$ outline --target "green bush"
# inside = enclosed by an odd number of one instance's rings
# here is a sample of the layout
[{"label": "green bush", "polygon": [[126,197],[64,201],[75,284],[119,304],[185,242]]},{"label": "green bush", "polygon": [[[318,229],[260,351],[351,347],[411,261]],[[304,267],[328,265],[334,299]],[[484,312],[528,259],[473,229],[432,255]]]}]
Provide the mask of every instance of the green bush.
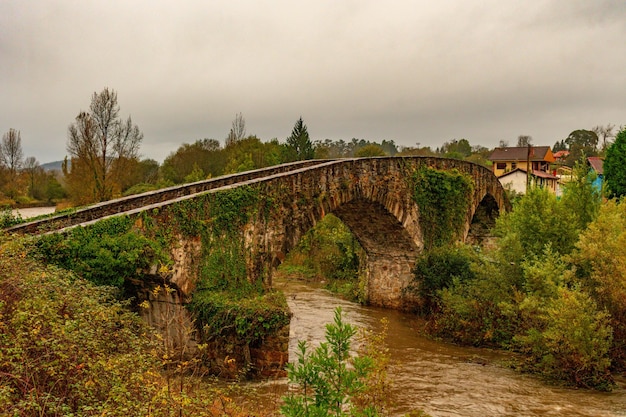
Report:
[{"label": "green bush", "polygon": [[357,406],[352,402],[352,398],[367,390],[366,379],[374,368],[373,359],[367,356],[350,356],[351,340],[357,331],[355,327],[343,321],[341,308],[337,308],[335,312],[334,323],[326,325],[326,341],[321,343],[310,355],[305,341],[299,341],[298,346],[297,361],[287,365],[289,381],[297,386],[297,391],[293,391],[284,397],[284,404],[281,408],[281,413],[286,416],[374,416],[378,414],[372,404],[365,404],[362,408]]},{"label": "green bush", "polygon": [[5,243],[0,246],[0,354],[0,415],[147,415],[154,399],[158,396],[162,385],[157,357],[151,354],[156,347],[150,340],[150,332],[138,317],[117,301],[110,289],[95,286],[53,266],[43,266],[26,257],[27,249],[17,242]]},{"label": "green bush", "polygon": [[204,339],[209,340],[218,339],[222,337],[235,336],[243,343],[250,344],[257,342],[262,339],[268,334],[273,334],[289,324],[291,316],[283,293],[271,291],[262,295],[250,296],[242,298],[233,297],[232,292],[203,291],[199,290],[194,293],[190,308],[199,322],[203,324],[202,331]]},{"label": "green bush", "polygon": [[160,261],[167,263],[167,256],[157,240],[149,239],[136,231],[132,230],[132,219],[123,216],[100,221],[88,227],[78,227],[65,234],[57,234],[43,235],[35,240],[34,246],[36,254],[43,260],[73,271],[85,279],[100,285],[108,285],[121,288],[127,279],[138,278],[149,270],[152,265]]},{"label": "green bush", "polygon": [[6,207],[4,208],[0,207],[0,229],[11,227],[11,226],[22,223],[23,221],[19,213],[17,215],[13,215],[11,207]]},{"label": "green bush", "polygon": [[538,325],[515,337],[522,351],[527,354],[526,369],[541,373],[545,377],[580,387],[608,390],[612,389],[613,381],[609,369],[611,362],[608,354],[612,344],[612,331],[608,313],[598,310],[594,301],[586,294],[575,288],[560,287],[556,297],[546,303],[542,300],[537,303],[536,297],[529,297],[521,306],[522,311],[530,309],[535,320]]},{"label": "green bush", "polygon": [[117,301],[117,290],[111,287],[97,286],[55,266],[42,264],[28,256],[29,249],[23,240],[0,233],[0,416],[141,416],[168,417],[174,415],[215,416],[223,415],[240,416],[266,415],[261,410],[247,411],[230,399],[230,393],[208,380],[191,376],[195,372],[204,372],[195,361],[177,362],[169,356],[162,340],[124,303]]},{"label": "green bush", "polygon": [[132,186],[123,192],[122,196],[127,196],[139,194],[150,191],[153,191],[159,189],[159,186],[155,184],[145,183],[140,183]]},{"label": "green bush", "polygon": [[626,370],[626,253],[626,204],[623,200],[620,204],[611,200],[602,205],[598,216],[581,235],[575,250],[567,259],[572,265],[575,273],[575,280],[580,283],[582,289],[591,295],[600,307],[610,313],[612,326],[614,331],[614,345],[610,352],[614,368],[621,371]]},{"label": "green bush", "polygon": [[569,253],[573,249],[580,231],[578,218],[575,213],[571,210],[551,192],[542,188],[534,187],[529,189],[527,194],[520,198],[511,212],[502,214],[496,221],[495,234],[501,238],[499,246],[510,262],[519,262],[542,254],[546,245],[550,244],[554,252],[559,255]]},{"label": "green bush", "polygon": [[474,279],[475,275],[471,267],[472,261],[476,256],[472,248],[465,246],[456,246],[454,247],[445,247],[435,248],[422,254],[416,263],[413,282],[409,285],[408,290],[416,293],[420,296],[423,303],[421,312],[428,314],[433,313],[439,304],[441,290],[445,289],[450,287],[455,279],[460,283]]}]

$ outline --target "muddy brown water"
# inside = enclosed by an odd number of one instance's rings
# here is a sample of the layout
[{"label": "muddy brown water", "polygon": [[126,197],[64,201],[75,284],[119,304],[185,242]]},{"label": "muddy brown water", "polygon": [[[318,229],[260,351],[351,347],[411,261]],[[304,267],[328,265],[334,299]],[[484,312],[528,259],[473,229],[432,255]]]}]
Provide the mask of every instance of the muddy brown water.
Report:
[{"label": "muddy brown water", "polygon": [[[295,360],[298,340],[305,340],[314,346],[324,340],[325,324],[332,322],[335,308],[340,305],[347,321],[360,327],[376,330],[380,329],[380,320],[386,317],[388,321],[387,343],[395,365],[390,375],[393,385],[395,404],[391,411],[392,415],[402,416],[413,410],[422,409],[434,417],[467,416],[471,417],[504,416],[581,416],[591,417],[626,416],[626,378],[618,378],[618,387],[613,392],[607,393],[558,387],[545,383],[535,376],[522,374],[503,365],[509,357],[505,353],[483,349],[460,347],[431,340],[420,335],[421,322],[413,315],[378,308],[366,307],[337,298],[325,290],[304,283],[292,282],[280,282],[275,286],[285,292],[293,315],[290,331],[290,360]],[[261,396],[265,395],[266,401],[275,401],[287,390],[287,379],[253,384]]]},{"label": "muddy brown water", "polygon": [[15,209],[11,211],[14,216],[20,215],[22,219],[26,219],[46,214],[50,214],[55,212],[56,207],[52,206],[47,207],[39,207],[25,208]]}]

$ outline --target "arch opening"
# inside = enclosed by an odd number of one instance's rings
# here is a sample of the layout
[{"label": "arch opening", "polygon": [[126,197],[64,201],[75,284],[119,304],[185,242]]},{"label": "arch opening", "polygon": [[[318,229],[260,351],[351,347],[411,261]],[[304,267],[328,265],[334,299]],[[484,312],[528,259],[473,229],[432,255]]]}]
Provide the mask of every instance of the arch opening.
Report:
[{"label": "arch opening", "polygon": [[477,207],[472,218],[466,242],[470,244],[485,245],[493,237],[492,232],[499,214],[499,206],[495,198],[490,194],[486,194]]},{"label": "arch opening", "polygon": [[413,269],[421,249],[399,220],[385,208],[382,204],[364,199],[355,199],[336,208],[333,213],[347,225],[359,241],[365,252],[366,258],[366,266],[365,277],[367,284],[367,299],[370,304],[395,309],[410,309],[410,301],[405,297],[404,290],[413,279]]}]

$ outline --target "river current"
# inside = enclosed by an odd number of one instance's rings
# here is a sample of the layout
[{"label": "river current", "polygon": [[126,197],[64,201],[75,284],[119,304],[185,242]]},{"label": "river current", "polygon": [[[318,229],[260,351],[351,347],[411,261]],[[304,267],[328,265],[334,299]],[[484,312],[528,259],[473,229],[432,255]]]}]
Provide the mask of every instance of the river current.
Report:
[{"label": "river current", "polygon": [[[534,376],[522,374],[503,365],[508,357],[505,353],[484,349],[460,347],[432,340],[420,335],[421,321],[412,315],[390,310],[363,306],[340,299],[325,290],[307,284],[295,282],[279,282],[275,286],[284,291],[293,314],[290,331],[290,360],[295,360],[297,340],[305,340],[314,346],[324,340],[325,324],[333,321],[334,311],[337,306],[341,307],[348,322],[363,328],[379,330],[382,318],[388,318],[387,342],[394,365],[389,375],[392,381],[395,403],[391,411],[393,415],[400,416],[420,408],[434,417],[541,416],[601,417],[626,416],[626,379],[618,379],[618,386],[613,392],[605,393],[552,386]],[[286,391],[287,381],[283,379],[269,383],[259,384],[258,388],[276,396]]]}]

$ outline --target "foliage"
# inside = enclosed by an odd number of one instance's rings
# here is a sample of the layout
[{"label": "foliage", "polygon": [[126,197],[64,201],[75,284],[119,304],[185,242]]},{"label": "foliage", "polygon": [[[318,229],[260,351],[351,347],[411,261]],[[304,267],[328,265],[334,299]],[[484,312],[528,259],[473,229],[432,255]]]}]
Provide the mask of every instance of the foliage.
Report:
[{"label": "foliage", "polygon": [[276,165],[283,162],[284,145],[280,145],[276,140],[265,143],[255,136],[251,136],[238,140],[232,143],[224,149],[223,156],[227,162],[223,173],[225,174],[241,172]]},{"label": "foliage", "polygon": [[139,183],[132,186],[125,191],[124,190],[123,196],[126,196],[139,194],[151,191],[157,190],[158,186],[154,184],[144,183]]},{"label": "foliage", "polygon": [[470,178],[456,170],[445,171],[424,167],[415,172],[412,177],[413,189],[414,189],[413,198],[418,205],[420,212],[420,224],[423,232],[425,248],[428,249],[449,244],[459,239],[462,235],[468,212],[474,185]]},{"label": "foliage", "polygon": [[332,291],[352,300],[364,302],[364,296],[359,286],[359,273],[361,261],[365,255],[360,245],[347,226],[339,218],[329,213],[301,238],[299,243],[290,253],[281,266],[283,272],[290,270],[298,276],[312,277],[327,281],[327,288]]},{"label": "foliage", "polygon": [[579,222],[575,215],[562,201],[558,201],[554,195],[547,190],[538,187],[534,187],[529,189],[526,195],[519,199],[511,212],[502,214],[496,222],[495,234],[501,238],[500,246],[510,262],[519,262],[542,254],[545,246],[549,244],[557,254],[569,253],[573,248],[579,232]]},{"label": "foliage", "polygon": [[385,152],[381,146],[375,144],[371,144],[363,147],[359,149],[355,152],[355,157],[367,157],[386,156]]},{"label": "foliage", "polygon": [[257,136],[249,136],[227,141],[226,147],[222,148],[217,140],[211,139],[198,140],[192,144],[184,144],[166,158],[161,168],[161,174],[164,179],[173,183],[191,182],[208,178],[276,165],[283,162],[284,145],[280,145],[277,140],[262,142]]},{"label": "foliage", "polygon": [[149,269],[153,263],[168,262],[167,257],[158,241],[150,239],[132,229],[133,222],[129,217],[120,216],[98,222],[88,227],[75,228],[64,234],[50,234],[40,236],[34,243],[34,253],[43,260],[73,271],[82,277],[96,284],[115,286],[121,288],[127,279],[138,278]]},{"label": "foliage", "polygon": [[535,297],[528,297],[520,307],[523,313],[529,307],[538,326],[530,328],[525,334],[516,336],[516,341],[527,354],[526,367],[542,374],[544,377],[561,381],[580,387],[610,390],[613,382],[609,369],[611,361],[608,355],[612,340],[612,329],[610,325],[608,313],[599,311],[590,296],[576,288],[568,288],[561,285],[555,298],[551,298],[547,303]]},{"label": "foliage", "polygon": [[[197,363],[189,361],[173,362],[160,340],[137,316],[128,309],[128,304],[116,300],[116,292],[108,287],[96,286],[54,266],[44,265],[27,256],[28,248],[23,240],[0,234],[0,361],[0,414],[16,416],[45,415],[105,415],[110,416],[149,415],[154,417],[177,415],[212,416],[239,416],[262,415],[260,410],[245,410],[230,399],[231,393],[206,379],[191,376],[203,372]],[[172,367],[180,378],[172,378]]]},{"label": "foliage", "polygon": [[288,154],[288,160],[302,160],[313,159],[314,155],[314,148],[309,136],[308,130],[301,117],[296,122],[292,131],[291,135],[287,138],[286,142]]},{"label": "foliage", "polygon": [[288,416],[360,416],[364,415],[371,416],[377,415],[377,410],[373,404],[354,403],[353,398],[362,394],[367,390],[366,381],[373,369],[373,359],[366,356],[350,356],[351,338],[356,334],[357,329],[343,320],[341,308],[337,308],[335,312],[334,323],[326,325],[326,341],[321,344],[309,354],[307,345],[305,341],[299,341],[298,345],[297,362],[287,365],[289,381],[297,386],[297,392],[291,392],[283,398],[284,404],[281,408],[282,414]]},{"label": "foliage", "polygon": [[365,385],[364,390],[352,396],[352,401],[358,409],[372,408],[379,415],[385,415],[386,410],[390,409],[393,404],[395,399],[391,389],[391,382],[389,378],[389,372],[393,373],[393,367],[392,360],[387,343],[388,326],[389,322],[387,318],[383,318],[380,322],[381,327],[380,331],[376,332],[362,328],[359,338],[359,346],[356,353],[361,357],[367,357],[372,359],[372,366],[365,381]]},{"label": "foliage", "polygon": [[597,177],[596,173],[587,164],[585,159],[581,158],[573,167],[571,180],[563,184],[563,195],[562,202],[566,209],[575,215],[577,224],[579,230],[584,230],[590,222],[596,218],[602,202],[602,192],[594,184]]},{"label": "foliage", "polygon": [[440,151],[445,157],[457,159],[463,159],[469,156],[472,152],[471,146],[467,139],[461,139],[459,140],[455,139],[450,141],[443,144]]},{"label": "foliage", "polygon": [[[313,145],[314,146],[315,158],[320,159],[337,158],[375,156],[385,156],[383,155],[393,156],[397,154],[398,150],[393,140],[383,140],[379,143],[363,139],[354,138],[348,142],[342,139],[338,140],[325,139],[324,141],[316,140]],[[371,153],[376,153],[372,155],[366,155]],[[384,153],[379,154],[380,150]]]},{"label": "foliage", "polygon": [[574,252],[568,257],[568,261],[574,266],[576,280],[580,282],[582,288],[593,296],[600,308],[609,312],[611,316],[611,321],[614,331],[614,345],[611,352],[611,356],[617,369],[626,369],[626,302],[626,254],[623,249],[626,245],[626,204],[610,201],[602,205],[598,216],[581,235]]},{"label": "foliage", "polygon": [[455,246],[453,247],[445,247],[435,248],[422,254],[415,265],[413,282],[406,288],[410,291],[415,292],[420,296],[423,303],[421,307],[422,313],[432,314],[439,306],[441,290],[448,288],[455,282],[460,283],[474,279],[475,275],[471,268],[471,263],[475,255],[470,248],[463,246]]},{"label": "foliage", "polygon": [[183,183],[186,176],[190,175],[193,169],[197,167],[207,176],[215,177],[223,174],[226,162],[219,142],[214,139],[202,139],[191,144],[183,143],[176,151],[169,154],[164,161],[161,167],[161,174],[162,178],[175,184]]},{"label": "foliage", "polygon": [[439,291],[438,295],[439,305],[436,314],[430,324],[430,331],[442,338],[461,344],[477,346],[509,347],[515,332],[517,324],[515,307],[519,292],[511,288],[511,282],[502,272],[497,263],[493,263],[486,259],[481,259],[472,263],[472,270],[474,274],[474,279],[462,282],[459,278],[454,278],[450,286]]},{"label": "foliage", "polygon": [[0,207],[0,229],[8,228],[14,225],[22,223],[23,221],[19,213],[17,215],[13,215],[12,209],[9,207]]},{"label": "foliage", "polygon": [[150,341],[147,328],[124,305],[117,302],[109,289],[94,286],[52,266],[43,266],[26,257],[27,249],[16,243],[4,243],[0,249],[0,357],[0,413],[4,415],[138,415],[147,413],[152,401],[159,393],[160,376],[158,372],[158,361],[149,354],[155,347]]},{"label": "foliage", "polygon": [[620,271],[622,249],[626,242],[626,214],[619,204],[611,203],[602,206],[598,216],[583,233],[573,252],[573,241],[560,241],[552,232],[537,246],[532,239],[541,239],[540,228],[533,229],[533,224],[544,222],[546,227],[566,226],[566,220],[575,225],[569,225],[573,240],[577,238],[578,222],[565,207],[541,190],[531,190],[499,224],[501,235],[496,251],[472,258],[470,266],[475,278],[463,281],[455,277],[451,284],[437,292],[439,308],[431,319],[430,329],[434,334],[459,343],[521,350],[525,355],[524,369],[573,385],[604,390],[612,387],[610,368],[623,369],[626,313],[622,303],[626,295],[626,281],[621,280],[626,271]]},{"label": "foliage", "polygon": [[234,336],[241,342],[251,344],[259,341],[269,334],[273,334],[284,327],[289,325],[290,315],[285,299],[284,294],[272,291],[254,296],[237,297],[230,291],[207,291],[200,289],[194,293],[190,308],[201,325],[203,340],[212,340]]},{"label": "foliage", "polygon": [[606,156],[603,166],[604,175],[606,180],[608,192],[610,197],[619,198],[626,194],[626,128],[624,128],[616,135],[614,143],[607,149]]},{"label": "foliage", "polygon": [[565,143],[568,147],[570,153],[565,162],[569,166],[573,166],[582,157],[597,155],[596,149],[598,142],[598,136],[594,131],[582,129],[572,131],[565,140]]}]

